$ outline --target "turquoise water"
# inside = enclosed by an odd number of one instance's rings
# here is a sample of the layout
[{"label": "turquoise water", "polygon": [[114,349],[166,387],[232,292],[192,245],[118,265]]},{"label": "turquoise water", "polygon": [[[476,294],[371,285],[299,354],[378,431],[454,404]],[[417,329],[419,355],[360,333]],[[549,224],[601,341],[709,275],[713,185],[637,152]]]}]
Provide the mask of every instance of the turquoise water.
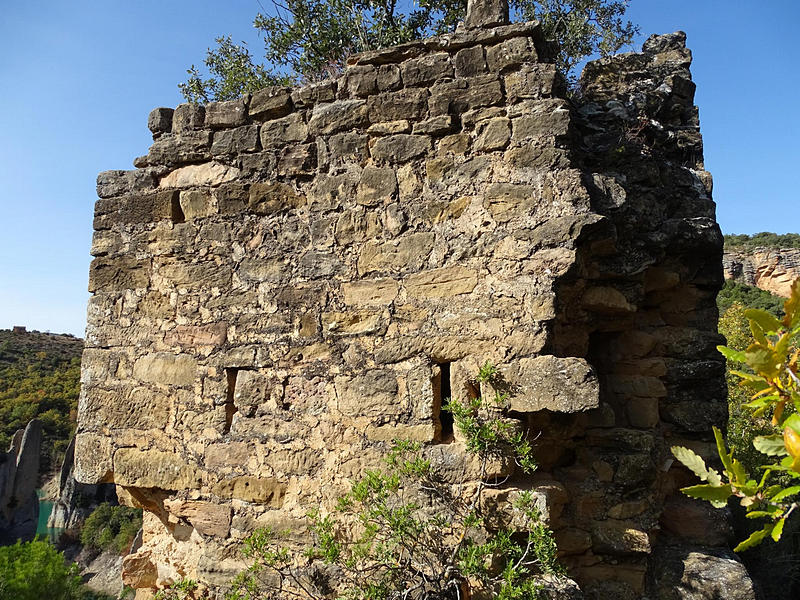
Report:
[{"label": "turquoise water", "polygon": [[42,491],[37,489],[37,494],[40,498],[39,507],[39,514],[36,535],[46,537],[52,541],[55,542],[63,530],[63,528],[48,528],[47,523],[53,508],[53,502],[41,499]]}]

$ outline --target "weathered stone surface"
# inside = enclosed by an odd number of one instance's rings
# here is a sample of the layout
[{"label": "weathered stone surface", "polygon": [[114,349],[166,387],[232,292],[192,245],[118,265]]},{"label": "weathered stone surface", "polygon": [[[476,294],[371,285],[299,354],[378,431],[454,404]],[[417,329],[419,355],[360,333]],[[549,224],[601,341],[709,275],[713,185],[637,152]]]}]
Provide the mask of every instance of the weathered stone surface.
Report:
[{"label": "weathered stone surface", "polygon": [[469,48],[463,48],[456,53],[454,60],[455,73],[456,77],[470,77],[487,72],[486,54],[482,45]]},{"label": "weathered stone surface", "polygon": [[150,280],[151,265],[149,261],[132,259],[114,260],[102,257],[92,260],[89,277],[89,292],[94,293],[100,291],[113,291],[131,289],[146,288]]},{"label": "weathered stone surface", "polygon": [[309,124],[309,132],[313,135],[327,135],[341,131],[357,128],[367,124],[367,103],[363,100],[347,100],[326,104],[321,104],[314,107]]},{"label": "weathered stone surface", "polygon": [[142,381],[184,387],[192,385],[195,379],[197,366],[195,359],[188,355],[176,355],[164,353],[141,356],[134,364],[133,371],[133,376]]},{"label": "weathered stone surface", "polygon": [[597,553],[604,553],[616,555],[639,554],[649,554],[651,550],[650,540],[647,533],[638,529],[634,523],[610,520],[596,524],[592,531],[593,550]]},{"label": "weathered stone surface", "polygon": [[173,108],[153,108],[148,117],[148,129],[154,134],[171,133],[174,110]]},{"label": "weathered stone surface", "polygon": [[354,97],[365,97],[377,93],[378,89],[378,73],[376,68],[371,65],[360,65],[350,67],[345,71],[342,83],[340,89],[342,92]]},{"label": "weathered stone surface", "polygon": [[451,115],[440,115],[414,125],[413,132],[415,134],[438,136],[444,135],[453,131],[455,124]]},{"label": "weathered stone surface", "polygon": [[265,121],[278,118],[286,115],[290,113],[292,109],[291,93],[289,89],[282,87],[269,87],[258,91],[252,94],[249,104],[248,111],[251,118],[261,121]]},{"label": "weathered stone surface", "polygon": [[494,386],[501,391],[507,391],[510,395],[511,409],[520,412],[534,412],[546,409],[565,413],[589,410],[599,406],[599,385],[593,369],[583,358],[562,358],[546,355],[532,358],[522,358],[509,365],[500,367],[501,377]]},{"label": "weathered stone surface", "polygon": [[259,150],[259,129],[257,125],[249,125],[230,130],[224,130],[215,132],[211,146],[211,154],[215,156],[219,155],[234,154],[249,152],[254,152]]},{"label": "weathered stone surface", "polygon": [[358,260],[359,273],[363,275],[375,271],[389,271],[394,272],[419,269],[433,248],[434,237],[433,233],[417,233],[405,237],[395,242],[387,242],[383,243],[369,242],[364,245]]},{"label": "weathered stone surface", "polygon": [[478,274],[473,270],[462,267],[447,267],[410,275],[405,281],[404,285],[409,295],[424,298],[444,298],[472,292],[476,287],[478,280]]},{"label": "weathered stone surface", "polygon": [[308,136],[308,128],[301,113],[295,113],[285,117],[269,121],[263,124],[260,129],[260,139],[262,147],[266,149],[281,146],[288,143],[299,142],[304,142]]},{"label": "weathered stone surface", "polygon": [[224,128],[237,127],[246,123],[247,115],[247,109],[244,98],[218,102],[211,102],[205,105],[205,126],[212,129],[220,129]]},{"label": "weathered stone surface", "polygon": [[261,183],[252,185],[249,192],[248,206],[250,210],[257,214],[267,215],[279,212],[284,210],[295,209],[305,205],[306,201],[306,197],[298,195],[296,191],[291,186],[281,183]]},{"label": "weathered stone surface", "polygon": [[222,498],[234,498],[245,502],[258,503],[273,508],[280,508],[283,504],[286,488],[285,484],[270,478],[260,478],[248,476],[243,476],[221,481],[213,487],[214,494]]},{"label": "weathered stone surface", "polygon": [[165,507],[173,516],[186,518],[200,534],[226,538],[230,530],[231,520],[231,506],[219,506],[209,502],[184,500],[165,501]]},{"label": "weathered stone surface", "polygon": [[193,190],[189,191],[181,191],[179,197],[179,202],[181,210],[186,220],[207,217],[215,212],[212,202],[212,197],[210,192],[198,190]]},{"label": "weathered stone surface", "polygon": [[480,123],[478,129],[478,136],[475,141],[474,148],[479,151],[488,151],[499,150],[505,148],[510,140],[511,133],[509,120],[504,117],[498,117]]},{"label": "weathered stone surface", "polygon": [[118,485],[129,487],[146,488],[158,488],[168,490],[194,489],[200,483],[200,477],[195,467],[191,466],[185,459],[176,453],[157,450],[142,450],[135,448],[120,448],[114,454],[113,460],[114,482]]},{"label": "weathered stone surface", "polygon": [[199,165],[191,165],[174,170],[160,180],[159,187],[164,188],[178,188],[193,187],[216,186],[236,179],[239,174],[238,170],[232,167],[220,163],[212,162]]},{"label": "weathered stone surface", "polygon": [[509,5],[507,0],[468,0],[465,25],[468,29],[490,27],[498,25],[503,25],[509,23]]},{"label": "weathered stone surface", "polygon": [[344,415],[353,416],[375,416],[389,414],[398,414],[401,408],[398,396],[398,388],[396,378],[391,371],[383,370],[373,370],[351,378],[343,377],[336,377],[335,384],[338,410]]},{"label": "weathered stone surface", "polygon": [[431,148],[431,141],[429,137],[421,135],[396,134],[378,139],[371,147],[371,155],[375,160],[396,163],[404,162],[420,156],[426,153]]},{"label": "weathered stone surface", "polygon": [[345,303],[351,305],[383,305],[390,304],[397,296],[399,289],[399,284],[395,281],[391,279],[378,279],[374,280],[365,280],[344,284],[342,287],[343,298]]},{"label": "weathered stone surface", "polygon": [[167,333],[165,337],[165,344],[172,346],[178,346],[193,347],[210,345],[213,346],[219,346],[225,343],[227,332],[227,323],[216,323],[211,325],[199,326],[179,325],[173,330]]},{"label": "weathered stone surface", "polygon": [[368,167],[363,170],[357,189],[356,200],[359,204],[367,206],[374,206],[386,201],[391,200],[397,192],[397,178],[394,170],[390,168],[384,168]]},{"label": "weathered stone surface", "polygon": [[195,129],[199,129],[203,127],[205,122],[205,107],[201,105],[186,103],[176,107],[173,113],[172,128],[172,133],[181,133]]},{"label": "weathered stone surface", "polygon": [[499,183],[490,185],[486,190],[484,206],[496,221],[503,223],[530,211],[536,200],[536,190],[532,186],[524,184]]},{"label": "weathered stone surface", "polygon": [[208,130],[199,130],[195,131],[186,131],[180,134],[164,134],[157,138],[149,150],[146,160],[147,164],[175,166],[188,163],[209,160],[210,154],[212,132]]},{"label": "weathered stone surface", "polygon": [[744,566],[728,548],[689,547],[676,547],[664,546],[652,559],[654,578],[653,597],[659,600],[709,600],[723,598],[733,600],[752,600],[758,597],[752,581]]},{"label": "weathered stone surface", "polygon": [[133,193],[143,192],[153,189],[157,184],[157,180],[154,174],[145,170],[129,171],[113,170],[100,173],[97,178],[97,193],[100,198],[108,198]]},{"label": "weathered stone surface", "polygon": [[174,190],[134,195],[110,199],[99,199],[95,206],[95,213],[94,226],[95,230],[103,230],[110,229],[115,224],[142,223],[155,222],[164,219],[180,220],[180,208],[178,195]]},{"label": "weathered stone surface", "polygon": [[113,466],[111,440],[106,436],[101,436],[94,433],[77,433],[76,438],[75,454],[76,458],[75,467],[75,477],[78,482],[90,484],[104,483],[112,480]]},{"label": "weathered stone surface", "polygon": [[495,72],[510,68],[517,67],[524,63],[535,62],[537,58],[536,50],[532,40],[529,38],[519,37],[521,38],[513,38],[491,47],[486,50],[486,60],[489,66],[490,71]]},{"label": "weathered stone surface", "polygon": [[401,75],[404,85],[414,87],[431,84],[439,80],[453,76],[453,67],[448,54],[443,52],[423,56],[405,61],[401,65]]},{"label": "weathered stone surface", "polygon": [[309,144],[305,145],[296,145],[285,148],[281,154],[278,163],[278,171],[279,175],[287,176],[306,175],[313,173],[316,169],[317,163],[317,148],[316,144]]},{"label": "weathered stone surface", "polygon": [[428,90],[424,89],[405,89],[395,92],[371,96],[367,101],[369,119],[373,123],[401,121],[408,119],[422,119],[427,112]]}]

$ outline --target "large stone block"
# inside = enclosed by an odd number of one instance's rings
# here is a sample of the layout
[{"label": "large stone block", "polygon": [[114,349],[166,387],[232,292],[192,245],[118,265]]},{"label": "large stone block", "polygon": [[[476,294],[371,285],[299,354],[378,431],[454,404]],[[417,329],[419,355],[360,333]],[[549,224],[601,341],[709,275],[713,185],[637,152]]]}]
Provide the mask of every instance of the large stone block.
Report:
[{"label": "large stone block", "polygon": [[346,304],[353,305],[386,305],[392,303],[397,296],[399,289],[399,285],[395,280],[389,279],[378,279],[374,280],[364,280],[342,284],[342,293]]},{"label": "large stone block", "polygon": [[275,182],[273,183],[259,183],[255,184],[250,187],[248,203],[249,209],[256,214],[264,215],[268,215],[286,210],[295,209],[305,205],[306,201],[305,197],[298,194],[292,186],[282,183]]},{"label": "large stone block", "polygon": [[141,381],[183,387],[191,386],[195,380],[197,372],[197,363],[195,358],[186,354],[177,355],[165,353],[143,355],[135,361],[133,368],[133,376]]},{"label": "large stone block", "polygon": [[126,487],[147,488],[157,488],[167,490],[175,490],[194,489],[200,484],[201,476],[196,466],[192,464],[184,457],[176,453],[157,450],[143,450],[136,448],[119,448],[113,455],[113,475],[115,484]]},{"label": "large stone block", "polygon": [[91,293],[106,291],[119,291],[146,288],[150,283],[151,265],[149,260],[138,260],[131,258],[112,258],[98,257],[91,262],[88,288]]},{"label": "large stone block", "polygon": [[367,100],[369,119],[372,123],[391,122],[412,119],[416,120],[424,117],[427,113],[428,90],[424,88],[413,88],[372,96]]},{"label": "large stone block", "polygon": [[404,281],[404,286],[410,296],[425,298],[444,298],[472,292],[478,283],[478,275],[476,271],[458,266],[448,267],[417,273],[410,276]]},{"label": "large stone block", "polygon": [[335,378],[335,385],[338,409],[343,414],[349,416],[369,416],[396,415],[400,413],[402,409],[398,395],[398,385],[396,375],[391,370],[372,370],[353,377],[340,376]]},{"label": "large stone block", "polygon": [[407,235],[399,240],[381,243],[375,242],[369,242],[363,246],[358,261],[358,270],[361,275],[376,271],[383,271],[393,273],[419,270],[422,266],[433,248],[435,237],[433,233],[416,233]]},{"label": "large stone block", "polygon": [[213,129],[219,129],[237,127],[245,124],[247,119],[247,109],[244,97],[234,100],[215,102],[211,102],[205,105],[205,127]]},{"label": "large stone block", "polygon": [[239,175],[239,170],[233,167],[214,162],[195,165],[191,165],[174,170],[160,180],[159,187],[164,188],[211,187],[235,180]]},{"label": "large stone block", "polygon": [[508,365],[500,366],[500,377],[490,385],[496,390],[508,394],[511,409],[518,412],[534,412],[545,410],[568,413],[590,410],[599,407],[599,384],[594,370],[585,359],[569,357],[564,358],[545,355],[531,358],[521,358]]},{"label": "large stone block", "polygon": [[395,171],[390,168],[386,168],[366,167],[362,173],[357,190],[356,201],[360,204],[367,206],[374,206],[390,199],[397,193],[397,179]]},{"label": "large stone block", "polygon": [[366,125],[368,121],[367,116],[367,103],[363,100],[347,100],[326,104],[321,104],[314,107],[309,124],[309,132],[313,135],[328,135],[342,131],[355,129]]},{"label": "large stone block", "polygon": [[289,114],[292,110],[291,94],[289,89],[282,87],[270,87],[254,92],[251,97],[248,110],[250,117],[257,120],[264,121],[278,118]]},{"label": "large stone block", "polygon": [[213,493],[222,498],[231,498],[247,502],[264,505],[274,508],[280,508],[283,504],[287,484],[272,478],[263,478],[248,476],[241,476],[221,481],[213,486]]},{"label": "large stone block", "polygon": [[371,147],[371,154],[374,159],[378,161],[384,161],[392,163],[402,163],[421,156],[430,150],[431,146],[431,140],[428,136],[418,135],[397,134],[378,139]]}]

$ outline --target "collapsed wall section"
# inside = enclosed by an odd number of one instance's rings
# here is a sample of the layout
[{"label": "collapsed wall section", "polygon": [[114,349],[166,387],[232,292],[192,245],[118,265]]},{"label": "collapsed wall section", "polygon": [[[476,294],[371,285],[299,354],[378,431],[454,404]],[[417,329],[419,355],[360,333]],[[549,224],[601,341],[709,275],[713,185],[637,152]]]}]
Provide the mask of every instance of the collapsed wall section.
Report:
[{"label": "collapsed wall section", "polygon": [[456,396],[475,394],[474,375],[486,360],[498,366],[511,393],[511,414],[541,433],[537,449],[542,467],[533,480],[508,483],[537,489],[548,509],[563,560],[585,589],[632,598],[644,591],[666,498],[676,487],[675,475],[666,463],[666,446],[678,437],[697,447],[725,411],[722,363],[714,355],[721,244],[702,155],[683,38],[654,38],[644,52],[590,65],[580,104],[570,102],[536,23],[503,25],[491,14],[469,30],[356,56],[340,78],[299,89],[269,88],[237,100],[154,110],[148,122],[155,142],[133,171],[110,171],[99,175],[76,457],[76,479],[88,483],[115,482],[124,501],[146,508],[143,546],[125,560],[125,582],[136,588],[152,589],[186,576],[219,586],[241,567],[238,545],[258,525],[292,530],[302,540],[308,509],[330,504],[362,470],[378,466],[391,439],[424,442],[431,460],[469,470],[463,442],[441,416],[444,389]]}]

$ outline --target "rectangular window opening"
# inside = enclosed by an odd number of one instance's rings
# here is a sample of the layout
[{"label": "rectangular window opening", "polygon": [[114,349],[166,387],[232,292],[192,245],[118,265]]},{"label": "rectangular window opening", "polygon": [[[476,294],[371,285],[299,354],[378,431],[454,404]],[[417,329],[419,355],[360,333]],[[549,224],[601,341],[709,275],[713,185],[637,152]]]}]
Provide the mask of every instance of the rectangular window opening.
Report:
[{"label": "rectangular window opening", "polygon": [[436,365],[433,381],[433,391],[434,395],[433,410],[433,415],[436,433],[435,439],[440,443],[449,443],[454,441],[454,420],[451,412],[443,409],[449,402],[452,396],[450,377],[450,363],[445,362]]},{"label": "rectangular window opening", "polygon": [[234,399],[238,369],[234,368],[227,368],[225,370],[227,382],[227,386],[225,406],[225,425],[223,430],[223,434],[228,434],[231,429],[233,417],[238,410],[234,402]]}]

